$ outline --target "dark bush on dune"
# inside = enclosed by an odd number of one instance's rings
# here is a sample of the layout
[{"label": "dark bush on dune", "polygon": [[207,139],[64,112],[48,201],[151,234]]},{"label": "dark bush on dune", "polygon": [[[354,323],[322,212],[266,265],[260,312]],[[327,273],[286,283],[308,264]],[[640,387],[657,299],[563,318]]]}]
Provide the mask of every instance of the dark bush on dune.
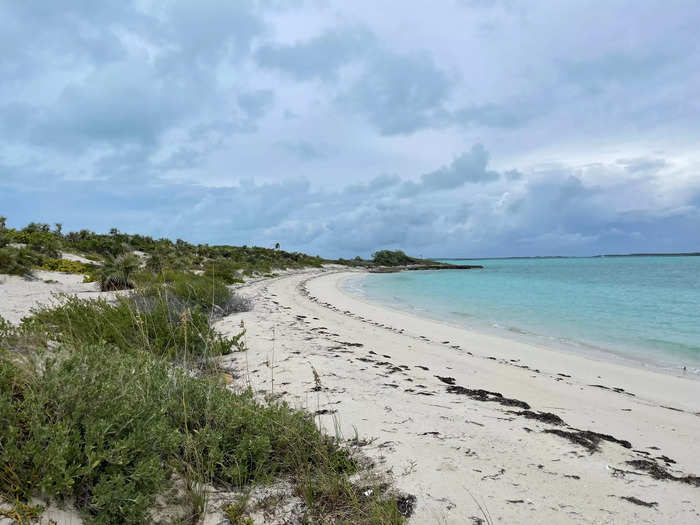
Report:
[{"label": "dark bush on dune", "polygon": [[100,270],[100,291],[107,291],[126,290],[134,288],[134,284],[130,277],[140,268],[140,261],[136,256],[129,254],[123,254],[116,257],[109,256],[105,258],[104,264]]},{"label": "dark bush on dune", "polygon": [[0,247],[0,273],[23,276],[30,276],[32,272],[32,268],[41,263],[41,257],[30,250],[23,248],[18,248],[10,246]]},{"label": "dark bush on dune", "polygon": [[413,264],[421,260],[408,256],[401,250],[392,251],[390,250],[382,250],[373,254],[373,261],[376,265],[385,266],[399,266]]}]

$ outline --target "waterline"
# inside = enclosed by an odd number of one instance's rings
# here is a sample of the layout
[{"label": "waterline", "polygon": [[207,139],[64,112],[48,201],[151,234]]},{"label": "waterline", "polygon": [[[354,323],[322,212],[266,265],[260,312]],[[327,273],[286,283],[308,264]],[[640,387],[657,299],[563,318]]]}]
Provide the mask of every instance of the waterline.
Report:
[{"label": "waterline", "polygon": [[681,374],[700,375],[700,257],[636,257],[627,258],[484,260],[485,270],[430,271],[361,275],[346,280],[346,291],[390,307],[473,329],[608,360],[624,361],[630,364]]}]

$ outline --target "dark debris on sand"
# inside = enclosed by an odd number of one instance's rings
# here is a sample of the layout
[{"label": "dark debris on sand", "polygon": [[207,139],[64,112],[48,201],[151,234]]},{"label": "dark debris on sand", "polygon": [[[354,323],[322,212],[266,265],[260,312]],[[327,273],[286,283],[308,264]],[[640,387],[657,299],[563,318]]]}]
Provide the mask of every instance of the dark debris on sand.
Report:
[{"label": "dark debris on sand", "polygon": [[637,505],[652,508],[658,506],[658,502],[647,502],[637,498],[633,496],[619,496],[621,500],[622,499]]},{"label": "dark debris on sand", "polygon": [[406,494],[398,497],[396,501],[399,513],[405,518],[409,518],[413,514],[416,502],[416,496],[410,494]]},{"label": "dark debris on sand", "polygon": [[659,480],[672,480],[698,487],[700,487],[700,477],[693,475],[677,476],[671,473],[665,468],[654,461],[649,459],[637,459],[627,461],[626,463],[638,470],[648,473],[653,478]]},{"label": "dark debris on sand", "polygon": [[531,408],[529,404],[523,401],[504,397],[501,393],[488,391],[480,389],[471,389],[456,385],[451,385],[447,387],[447,392],[461,395],[465,395],[476,401],[489,402],[495,402],[505,406],[513,406],[528,410]]},{"label": "dark debris on sand", "polygon": [[540,421],[544,423],[560,426],[567,425],[560,417],[555,414],[547,412],[537,412],[529,410],[524,410],[522,411],[511,411],[510,413],[522,416],[528,419],[532,419]]},{"label": "dark debris on sand", "polygon": [[591,453],[598,452],[600,441],[606,441],[616,443],[628,449],[632,448],[631,442],[625,440],[621,440],[611,435],[599,433],[587,430],[581,430],[575,429],[568,431],[557,429],[545,429],[543,432],[557,435],[585,448]]}]

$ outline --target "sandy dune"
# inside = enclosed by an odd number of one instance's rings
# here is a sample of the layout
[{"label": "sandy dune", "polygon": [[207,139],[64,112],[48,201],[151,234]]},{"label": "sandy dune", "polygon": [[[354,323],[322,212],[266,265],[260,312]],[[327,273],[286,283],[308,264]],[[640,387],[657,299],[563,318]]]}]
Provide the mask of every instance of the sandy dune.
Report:
[{"label": "sandy dune", "polygon": [[83,298],[93,298],[100,297],[111,298],[115,296],[115,292],[99,292],[98,283],[83,283],[83,275],[72,274],[37,270],[29,280],[22,277],[0,274],[0,315],[9,321],[16,324],[24,317],[29,315],[31,309],[41,304],[51,304],[57,300],[56,294],[64,294],[73,295]]},{"label": "sandy dune", "polygon": [[[364,450],[394,476],[400,488],[417,496],[416,511],[411,523],[481,523],[486,512],[493,523],[700,523],[700,487],[695,479],[654,479],[645,467],[680,478],[700,472],[700,382],[584,358],[474,332],[382,308],[348,295],[338,286],[349,273],[309,272],[245,285],[239,291],[255,300],[255,311],[224,318],[216,327],[225,333],[237,333],[242,319],[247,327],[249,352],[229,357],[259,391],[279,393],[298,406],[325,412],[318,421],[331,433],[336,422],[345,437],[372,438]],[[320,394],[313,392],[313,368],[320,374],[324,388]],[[529,418],[540,412],[546,413],[543,421]],[[566,439],[567,434],[580,440],[580,444]]]}]

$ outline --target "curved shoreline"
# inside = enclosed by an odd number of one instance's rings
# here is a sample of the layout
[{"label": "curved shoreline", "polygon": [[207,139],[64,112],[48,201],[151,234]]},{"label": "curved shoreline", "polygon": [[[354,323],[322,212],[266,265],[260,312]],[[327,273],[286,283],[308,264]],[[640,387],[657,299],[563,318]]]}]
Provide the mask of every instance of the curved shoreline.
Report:
[{"label": "curved shoreline", "polygon": [[[609,388],[622,388],[629,392],[636,392],[639,398],[651,397],[664,400],[667,404],[682,404],[683,409],[693,413],[700,410],[700,383],[693,378],[660,372],[652,368],[637,367],[611,360],[598,359],[572,352],[566,352],[514,338],[510,339],[497,334],[483,332],[388,307],[380,303],[356,296],[344,289],[342,281],[358,272],[335,272],[329,275],[313,277],[314,280],[331,279],[334,293],[329,295],[329,287],[324,287],[325,298],[344,310],[369,311],[380,324],[401,326],[404,331],[403,335],[420,339],[431,332],[424,341],[452,348],[455,342],[464,342],[460,347],[468,348],[475,356],[490,359],[494,358],[509,362],[515,359],[526,362],[530,369],[543,371],[554,375],[563,374],[578,378],[583,384],[600,382],[601,379],[617,383]],[[450,340],[451,344],[443,345],[444,340]]]},{"label": "curved shoreline", "polygon": [[396,306],[382,301],[370,299],[353,293],[346,288],[345,283],[349,278],[357,276],[359,272],[354,272],[344,277],[336,283],[338,291],[352,299],[360,301],[370,305],[375,305],[394,312],[401,313],[421,319],[425,319],[454,328],[490,336],[518,343],[523,343],[535,348],[565,353],[590,360],[611,363],[626,367],[653,372],[696,381],[700,381],[700,367],[697,372],[680,370],[675,366],[646,361],[640,358],[636,358],[624,352],[576,340],[556,337],[549,337],[545,334],[530,332],[514,327],[497,327],[489,326],[485,320],[482,326],[470,326],[454,321],[438,318],[427,313],[423,314],[417,310]]},{"label": "curved shoreline", "polygon": [[[255,310],[223,319],[217,327],[224,333],[236,333],[245,322],[249,349],[245,356],[231,355],[231,366],[246,372],[246,380],[257,391],[284,397],[288,402],[316,413],[318,423],[330,433],[359,438],[364,452],[383,470],[391,471],[401,489],[417,496],[416,514],[411,523],[468,523],[480,515],[472,495],[487,506],[495,522],[596,523],[639,523],[640,519],[691,524],[700,517],[699,488],[678,480],[700,471],[700,459],[695,452],[700,428],[700,385],[697,381],[590,360],[544,348],[533,353],[531,345],[471,332],[364,302],[338,289],[338,282],[351,273],[325,270],[300,273],[241,286],[240,292],[254,298]],[[657,481],[642,469],[649,461],[673,477]],[[647,509],[629,502],[627,496],[656,504]],[[312,371],[317,371],[323,388],[317,392]]]}]

